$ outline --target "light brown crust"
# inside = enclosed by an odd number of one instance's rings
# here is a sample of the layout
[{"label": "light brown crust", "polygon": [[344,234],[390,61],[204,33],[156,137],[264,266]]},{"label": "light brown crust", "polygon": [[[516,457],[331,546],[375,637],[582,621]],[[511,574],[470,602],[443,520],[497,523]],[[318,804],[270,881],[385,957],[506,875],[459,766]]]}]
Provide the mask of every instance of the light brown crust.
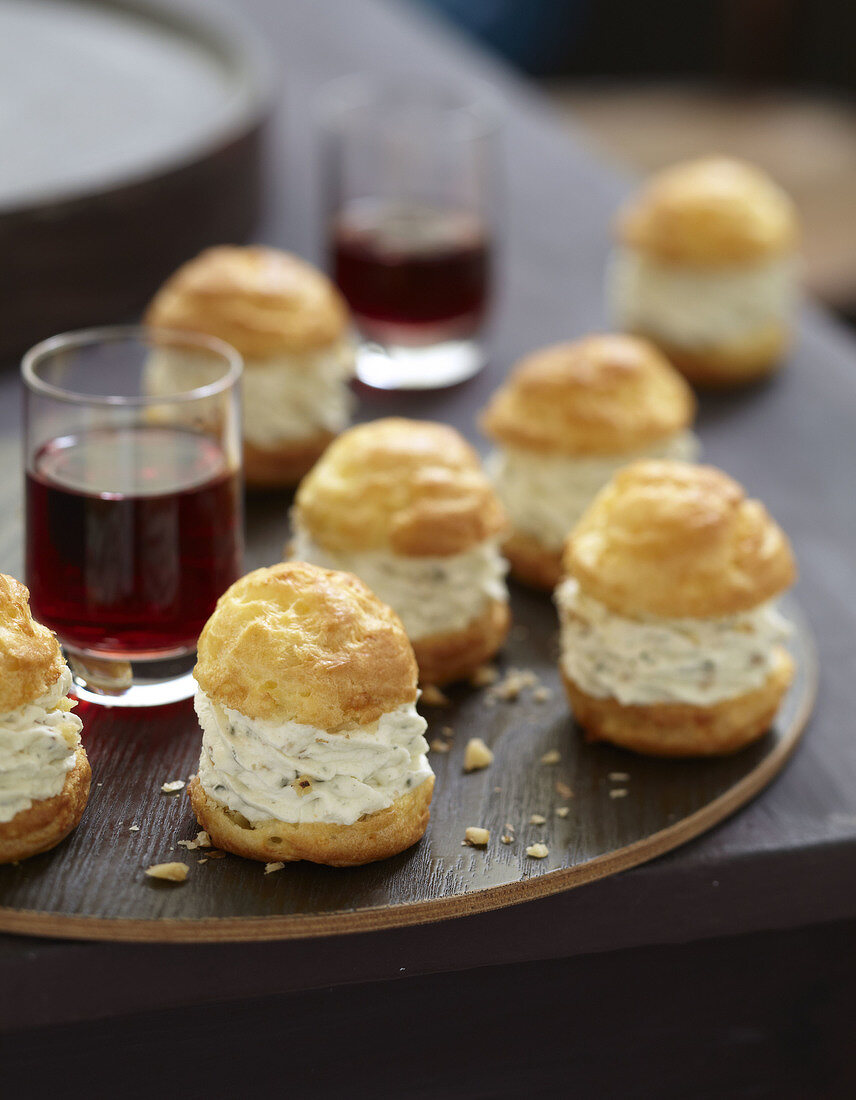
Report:
[{"label": "light brown crust", "polygon": [[505,514],[475,451],[454,428],[438,423],[397,418],[389,418],[358,425],[339,435],[298,488],[295,504],[295,520],[324,550],[348,552],[383,548],[407,557],[448,556],[463,553],[500,533],[506,526]]},{"label": "light brown crust", "polygon": [[788,588],[795,580],[796,568],[788,539],[759,501],[747,499],[741,486],[717,468],[664,460],[641,460],[622,468],[596,497],[566,541],[563,562],[565,570],[577,579],[583,592],[627,618],[647,614],[668,618],[709,618],[750,610]]},{"label": "light brown crust", "polygon": [[562,549],[558,550],[547,548],[533,536],[516,530],[502,546],[503,553],[509,563],[511,576],[520,583],[551,592],[558,584],[562,577]]},{"label": "light brown crust", "polygon": [[0,574],[0,714],[32,702],[47,692],[60,676],[65,666],[58,641],[52,631],[33,620],[29,606],[29,590],[12,576]]},{"label": "light brown crust", "polygon": [[772,323],[740,342],[714,347],[691,349],[677,346],[651,333],[643,333],[660,347],[674,365],[694,385],[709,388],[722,388],[745,385],[772,374],[781,365],[792,340],[792,332],[788,326]]},{"label": "light brown crust", "polygon": [[615,229],[622,243],[668,262],[712,266],[758,261],[791,251],[796,246],[798,234],[797,216],[791,199],[764,173],[746,162],[726,157],[707,157],[674,165],[652,176],[645,185],[619,212]]},{"label": "light brown crust", "polygon": [[8,822],[0,823],[0,864],[14,862],[48,850],[56,846],[78,825],[87,803],[90,788],[91,772],[86,752],[81,744],[76,751],[74,765],[68,773],[63,787],[59,794],[51,798],[37,801],[27,809],[21,811]]},{"label": "light brown crust", "polygon": [[261,448],[245,439],[243,445],[244,476],[247,487],[253,489],[294,487],[315,464],[335,437],[333,433],[323,432],[310,438],[281,444],[271,448]]},{"label": "light brown crust", "polygon": [[562,671],[562,677],[575,720],[582,727],[588,742],[606,741],[642,754],[673,757],[723,755],[738,751],[759,738],[768,730],[793,677],[794,665],[792,658],[782,647],[776,649],[774,667],[767,681],[755,691],[705,707],[686,704],[623,705],[613,698],[597,699],[585,693]]},{"label": "light brown crust", "polygon": [[333,732],[344,727],[369,723],[399,706],[416,700],[417,668],[413,652],[398,616],[375,596],[358,577],[299,562],[284,562],[252,572],[234,583],[219,600],[199,639],[195,678],[208,697],[253,719],[300,722]]},{"label": "light brown crust", "polygon": [[228,342],[250,361],[282,352],[305,352],[340,341],[348,325],[348,310],[340,293],[325,275],[293,254],[263,246],[220,246],[206,250],[180,267],[164,284],[153,299],[145,315],[146,325],[207,334]]},{"label": "light brown crust", "polygon": [[523,359],[492,398],[481,417],[481,425],[486,434],[500,443],[546,453],[576,456],[611,455],[635,452],[689,427],[695,412],[695,400],[688,386],[661,353],[649,341],[627,335],[593,335],[575,342],[562,343],[541,349]]},{"label": "light brown crust", "polygon": [[415,641],[413,646],[419,670],[421,684],[441,686],[467,677],[496,654],[507,637],[511,621],[509,606],[505,601],[493,600],[481,615],[462,630],[428,637]]},{"label": "light brown crust", "polygon": [[192,778],[189,787],[191,802],[199,824],[208,834],[216,847],[242,857],[267,862],[288,862],[302,860],[333,866],[356,866],[384,859],[402,852],[416,843],[423,836],[429,820],[434,780],[432,775],[418,787],[399,798],[388,808],[362,817],[352,825],[283,823],[272,820],[251,827],[204,791],[197,777]]}]

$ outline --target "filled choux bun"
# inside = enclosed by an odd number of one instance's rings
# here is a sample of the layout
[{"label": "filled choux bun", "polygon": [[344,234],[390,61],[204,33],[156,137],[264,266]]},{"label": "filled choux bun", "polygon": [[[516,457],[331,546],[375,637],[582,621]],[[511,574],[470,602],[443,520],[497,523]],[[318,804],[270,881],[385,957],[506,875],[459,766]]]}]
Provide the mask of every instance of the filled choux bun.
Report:
[{"label": "filled choux bun", "polygon": [[356,577],[295,561],[256,570],[232,585],[220,599],[198,642],[196,710],[204,733],[199,772],[189,790],[198,821],[218,846],[245,857],[268,861],[306,860],[340,866],[367,863],[400,852],[419,840],[427,825],[434,776],[426,760],[425,721],[416,711],[417,667],[411,646],[397,616]]},{"label": "filled choux bun", "polygon": [[503,547],[516,579],[551,591],[561,575],[561,553],[565,538],[597,492],[621,466],[643,455],[692,459],[698,447],[690,430],[696,403],[688,384],[649,341],[626,335],[592,335],[579,340],[546,347],[524,358],[492,397],[481,417],[481,427],[497,446],[488,465],[513,527]]},{"label": "filled choux bun", "polygon": [[[222,246],[208,249],[179,268],[155,295],[144,317],[149,327],[207,334],[228,342],[243,356],[244,465],[247,483],[255,487],[295,485],[349,419],[353,401],[347,384],[353,373],[353,349],[347,334],[349,318],[345,301],[326,275],[290,253],[263,246]],[[189,353],[171,349],[154,355],[146,370],[150,393],[174,393],[180,379],[186,387],[205,383],[205,368]]]},{"label": "filled choux bun", "polygon": [[53,848],[79,823],[88,798],[91,772],[80,738],[81,724],[67,696],[72,681],[56,638],[50,630],[34,621],[30,613],[28,589],[13,578],[0,573],[0,863],[13,862]]},{"label": "filled choux bun", "polygon": [[565,577],[555,593],[562,623],[561,670],[575,716],[590,740],[606,740],[641,752],[665,755],[707,755],[733,751],[764,734],[793,676],[793,663],[783,645],[791,628],[775,606],[775,598],[796,580],[795,562],[786,536],[758,501],[747,498],[740,485],[716,468],[673,461],[640,461],[622,469],[596,498],[567,540],[564,556]]},{"label": "filled choux bun", "polygon": [[610,269],[609,290],[613,312],[622,328],[652,338],[687,377],[700,384],[719,386],[748,382],[776,368],[790,341],[796,292],[798,221],[794,205],[782,189],[753,165],[726,157],[708,157],[676,165],[655,175],[621,210],[616,221],[617,251]]},{"label": "filled choux bun", "polygon": [[288,549],[293,558],[355,573],[400,616],[415,651],[423,683],[446,683],[466,676],[495,653],[505,639],[510,622],[504,576],[506,568],[498,543],[506,528],[505,513],[472,447],[451,427],[431,422],[391,418],[355,426],[335,441],[299,487],[292,516],[294,536]]}]

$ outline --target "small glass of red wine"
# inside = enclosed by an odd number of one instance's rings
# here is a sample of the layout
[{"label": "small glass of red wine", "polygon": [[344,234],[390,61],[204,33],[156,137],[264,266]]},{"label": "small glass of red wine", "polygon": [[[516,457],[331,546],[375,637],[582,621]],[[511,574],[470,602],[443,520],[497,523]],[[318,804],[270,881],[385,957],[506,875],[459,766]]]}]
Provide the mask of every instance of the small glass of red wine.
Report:
[{"label": "small glass of red wine", "polygon": [[56,632],[68,658],[78,698],[111,705],[140,706],[169,703],[192,695],[196,641],[219,596],[241,573],[243,546],[240,416],[241,357],[229,345],[207,336],[121,326],[65,334],[46,340],[29,351],[23,359],[26,528],[26,576],[33,616]]},{"label": "small glass of red wine", "polygon": [[417,78],[383,80],[354,75],[330,83],[320,97],[322,183],[326,196],[326,231],[331,273],[348,303],[362,342],[357,355],[357,375],[365,384],[386,389],[423,389],[452,385],[474,375],[485,363],[484,334],[492,289],[498,120],[486,99]]}]

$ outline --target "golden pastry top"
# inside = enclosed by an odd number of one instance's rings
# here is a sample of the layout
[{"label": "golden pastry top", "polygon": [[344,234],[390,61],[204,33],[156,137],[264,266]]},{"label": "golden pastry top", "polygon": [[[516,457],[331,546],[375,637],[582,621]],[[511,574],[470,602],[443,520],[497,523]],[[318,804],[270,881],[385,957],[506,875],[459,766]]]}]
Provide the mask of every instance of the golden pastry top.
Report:
[{"label": "golden pastry top", "polygon": [[791,251],[797,243],[798,227],[796,211],[788,195],[765,174],[750,164],[726,157],[709,157],[678,164],[654,175],[619,212],[616,229],[620,242],[668,263],[710,266],[762,261]]},{"label": "golden pastry top", "polygon": [[505,514],[473,448],[453,428],[438,423],[389,417],[353,427],[335,440],[300,485],[295,500],[295,519],[322,548],[334,551],[386,549],[406,557],[447,556],[462,553],[499,534],[506,525]]},{"label": "golden pastry top", "polygon": [[220,338],[235,347],[248,360],[283,353],[298,353],[319,349],[341,340],[348,325],[347,307],[340,293],[325,275],[293,254],[262,246],[221,246],[208,249],[179,268],[157,292],[144,317],[149,326],[202,333]]},{"label": "golden pastry top", "polygon": [[564,570],[576,578],[582,590],[620,615],[631,617],[647,614],[669,618],[712,618],[749,610],[779,594],[794,582],[797,571],[788,539],[758,500],[747,499],[741,486],[717,468],[674,461],[641,460],[621,469],[598,495],[569,536],[564,549]]},{"label": "golden pastry top", "polygon": [[286,562],[251,572],[233,584],[219,600],[200,637],[194,677],[209,698],[252,719],[298,722],[333,732],[345,727],[370,723],[403,704],[414,702],[417,696],[417,668],[412,649],[398,616],[354,576],[302,563]]},{"label": "golden pastry top", "polygon": [[56,682],[65,667],[59,644],[53,632],[33,619],[29,607],[29,590],[11,576],[0,574],[0,714],[32,702],[47,692]]},{"label": "golden pastry top", "polygon": [[690,426],[695,412],[695,400],[687,383],[653,345],[643,339],[624,335],[591,335],[581,340],[553,345],[530,354],[518,364],[502,387],[494,395],[480,418],[484,432],[500,443],[546,453],[573,456],[610,455],[635,452]]}]

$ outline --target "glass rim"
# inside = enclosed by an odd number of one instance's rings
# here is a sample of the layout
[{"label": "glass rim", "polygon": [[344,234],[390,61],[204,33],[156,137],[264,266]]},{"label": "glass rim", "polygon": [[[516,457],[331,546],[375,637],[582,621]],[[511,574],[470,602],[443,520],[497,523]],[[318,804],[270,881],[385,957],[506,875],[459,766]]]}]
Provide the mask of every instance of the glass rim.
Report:
[{"label": "glass rim", "polygon": [[[110,407],[145,407],[193,402],[225,392],[241,379],[243,368],[243,357],[233,346],[216,337],[201,333],[169,328],[157,328],[132,324],[100,326],[60,333],[37,343],[24,354],[21,363],[21,376],[25,385],[30,391],[68,404]],[[49,356],[66,349],[77,349],[100,343],[138,342],[142,344],[154,342],[156,338],[194,346],[221,356],[227,365],[223,375],[212,382],[170,395],[152,395],[86,394],[45,381],[36,373],[38,364]]]},{"label": "glass rim", "polygon": [[[374,74],[363,72],[351,72],[327,79],[316,92],[316,113],[320,122],[331,130],[347,114],[355,110],[382,106],[388,103],[401,103],[401,96],[389,94],[401,90],[428,100],[435,96],[441,110],[450,115],[468,119],[471,129],[462,136],[468,139],[486,137],[499,133],[502,125],[499,94],[490,85],[482,81],[470,81],[468,86],[430,76],[416,76],[405,74]],[[442,97],[448,97],[449,101],[444,103]]]}]

